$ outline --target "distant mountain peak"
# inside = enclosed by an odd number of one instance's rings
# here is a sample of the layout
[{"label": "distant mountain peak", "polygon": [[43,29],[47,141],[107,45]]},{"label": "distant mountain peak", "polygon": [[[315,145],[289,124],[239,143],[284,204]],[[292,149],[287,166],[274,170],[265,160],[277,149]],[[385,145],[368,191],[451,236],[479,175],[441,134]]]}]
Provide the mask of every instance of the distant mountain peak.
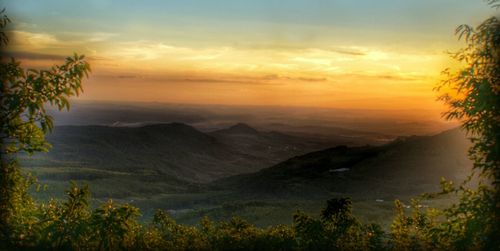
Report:
[{"label": "distant mountain peak", "polygon": [[226,130],[231,133],[246,134],[257,134],[258,132],[257,130],[251,127],[247,124],[243,123],[238,123],[232,126],[227,129]]}]

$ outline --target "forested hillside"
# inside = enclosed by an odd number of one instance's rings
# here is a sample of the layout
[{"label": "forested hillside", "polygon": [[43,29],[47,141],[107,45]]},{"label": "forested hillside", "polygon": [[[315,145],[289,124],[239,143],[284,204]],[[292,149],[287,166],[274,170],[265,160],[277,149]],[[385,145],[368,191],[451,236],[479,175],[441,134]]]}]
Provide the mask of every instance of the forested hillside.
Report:
[{"label": "forested hillside", "polygon": [[[257,171],[291,157],[343,143],[348,141],[337,142],[333,140],[310,139],[273,132],[260,132],[250,127],[246,127],[250,132],[245,131],[241,132],[235,131],[235,127],[211,133],[203,133],[188,125],[180,123],[156,124],[138,127],[80,126],[57,126],[47,139],[53,146],[53,150],[47,153],[40,153],[33,156],[25,156],[21,159],[26,167],[62,167],[124,172],[143,175],[172,177],[179,180],[201,183],[232,175]],[[85,179],[79,178],[73,175],[73,179]]]}]

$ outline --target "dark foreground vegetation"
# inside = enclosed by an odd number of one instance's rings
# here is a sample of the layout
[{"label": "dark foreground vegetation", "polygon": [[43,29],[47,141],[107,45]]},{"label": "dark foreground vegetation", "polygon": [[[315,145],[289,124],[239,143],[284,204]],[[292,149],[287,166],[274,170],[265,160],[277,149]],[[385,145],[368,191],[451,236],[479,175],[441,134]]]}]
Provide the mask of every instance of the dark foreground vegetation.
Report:
[{"label": "dark foreground vegetation", "polygon": [[[444,71],[448,78],[442,85],[456,91],[459,95],[441,95],[442,100],[451,107],[446,118],[461,120],[463,127],[474,140],[469,154],[474,163],[474,170],[480,177],[478,186],[472,189],[467,182],[458,185],[442,180],[443,193],[423,195],[422,199],[451,193],[459,196],[458,202],[443,210],[421,208],[418,199],[412,202],[412,214],[405,214],[402,203],[396,200],[394,220],[389,231],[385,231],[378,225],[361,223],[351,212],[351,201],[345,197],[328,200],[324,209],[317,218],[298,212],[293,215],[293,224],[289,226],[279,225],[266,228],[258,228],[238,218],[221,222],[214,222],[204,218],[198,227],[179,225],[165,212],[158,211],[151,222],[141,224],[138,220],[140,213],[137,208],[127,205],[119,205],[110,201],[95,208],[89,207],[89,191],[87,187],[72,186],[67,192],[67,199],[62,201],[35,202],[28,189],[36,184],[35,179],[22,173],[14,157],[16,153],[23,152],[30,153],[48,150],[49,146],[44,136],[53,126],[51,117],[45,114],[45,104],[49,103],[60,109],[69,108],[68,97],[78,94],[82,89],[81,82],[91,69],[82,56],[75,56],[67,59],[65,64],[48,70],[24,70],[17,61],[2,59],[0,71],[1,113],[0,227],[0,248],[10,250],[28,249],[83,250],[367,250],[409,250],[449,249],[468,250],[500,250],[500,181],[499,138],[500,46],[500,24],[498,18],[489,18],[475,29],[461,25],[457,31],[466,41],[466,47],[453,56],[465,65],[459,72]],[[4,16],[0,23],[2,28],[10,21]],[[1,43],[5,45],[8,39],[1,33]],[[498,5],[498,1],[491,0],[489,4]]]}]

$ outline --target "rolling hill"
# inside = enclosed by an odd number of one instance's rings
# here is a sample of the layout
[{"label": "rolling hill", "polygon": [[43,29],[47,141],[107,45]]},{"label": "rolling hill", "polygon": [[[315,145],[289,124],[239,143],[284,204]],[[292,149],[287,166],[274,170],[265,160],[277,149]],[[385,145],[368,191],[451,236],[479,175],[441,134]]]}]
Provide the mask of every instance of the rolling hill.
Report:
[{"label": "rolling hill", "polygon": [[149,174],[153,177],[160,177],[166,175],[193,182],[206,181],[222,176],[252,171],[257,168],[257,163],[249,156],[236,152],[229,147],[219,142],[213,137],[198,131],[192,127],[178,123],[151,125],[136,128],[126,127],[86,126],[69,126],[57,127],[52,134],[48,136],[48,141],[53,144],[52,150],[46,154],[36,155],[34,162],[40,165],[56,167],[60,166],[83,167],[140,174]]},{"label": "rolling hill", "polygon": [[[336,145],[338,142],[316,139],[309,139],[272,132],[261,132],[243,124],[237,124],[229,128],[208,133],[202,132],[188,125],[180,123],[170,123],[168,124],[155,124],[138,127],[88,126],[57,126],[47,139],[54,147],[47,153],[38,153],[31,157],[21,156],[22,165],[36,173],[41,180],[53,185],[58,182],[61,184],[70,180],[89,182],[107,191],[104,196],[112,195],[125,196],[131,194],[127,191],[139,190],[138,195],[145,191],[149,194],[161,192],[183,191],[197,187],[199,183],[205,183],[220,178],[238,174],[254,172],[294,156]],[[148,187],[148,183],[153,183],[156,185]],[[124,191],[121,193],[112,192],[120,190]]]},{"label": "rolling hill", "polygon": [[438,188],[441,176],[453,180],[463,180],[469,172],[472,166],[471,162],[467,157],[467,151],[470,143],[459,129],[454,129],[432,136],[417,136],[402,138],[383,146],[374,146],[354,147],[340,146],[295,157],[256,173],[240,175],[219,180],[213,183],[220,189],[235,190],[250,197],[260,198],[264,197],[295,198],[327,197],[333,194],[347,194],[357,197],[383,198],[392,199],[400,197],[414,196],[420,193],[434,191]]},{"label": "rolling hill", "polygon": [[275,131],[265,132],[259,131],[248,125],[243,123],[239,123],[230,127],[212,132],[209,134],[224,144],[230,146],[235,150],[239,152],[248,154],[257,158],[267,164],[266,167],[268,167],[292,157],[334,146],[340,144],[346,144],[353,143],[345,139],[325,139],[303,136],[296,136]]}]

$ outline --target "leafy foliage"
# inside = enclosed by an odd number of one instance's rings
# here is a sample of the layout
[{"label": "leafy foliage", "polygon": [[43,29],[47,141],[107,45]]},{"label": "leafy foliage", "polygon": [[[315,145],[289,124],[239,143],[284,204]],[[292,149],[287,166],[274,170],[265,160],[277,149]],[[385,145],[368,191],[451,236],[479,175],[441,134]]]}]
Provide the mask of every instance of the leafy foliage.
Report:
[{"label": "leafy foliage", "polygon": [[[401,202],[395,201],[396,214],[389,234],[385,233],[380,226],[373,224],[363,224],[352,214],[350,199],[342,198],[329,200],[326,207],[317,219],[298,211],[293,217],[293,224],[289,226],[279,225],[261,229],[237,217],[228,221],[214,222],[205,217],[198,227],[178,225],[166,212],[158,211],[151,222],[146,224],[138,223],[139,210],[129,205],[117,205],[110,201],[93,210],[89,205],[90,194],[88,187],[72,184],[65,201],[34,202],[27,189],[36,183],[36,179],[22,175],[12,154],[21,152],[47,151],[49,146],[43,136],[53,127],[52,118],[46,114],[44,106],[48,103],[61,109],[69,108],[68,98],[82,91],[81,81],[91,69],[83,56],[76,55],[67,59],[65,64],[54,67],[50,70],[25,70],[13,59],[0,65],[1,95],[1,121],[0,138],[2,156],[0,179],[0,249],[95,250],[336,250],[429,250],[470,249],[500,250],[500,215],[500,201],[499,134],[498,127],[500,123],[499,109],[500,23],[496,17],[487,20],[475,29],[468,26],[460,26],[456,33],[465,39],[467,46],[453,56],[465,66],[457,72],[445,71],[447,79],[442,85],[457,91],[456,95],[444,95],[440,98],[451,107],[446,118],[462,120],[464,128],[473,136],[474,146],[470,152],[476,169],[482,177],[477,188],[471,188],[467,181],[457,186],[443,179],[441,194],[429,194],[424,197],[430,197],[453,193],[460,195],[459,202],[444,210],[430,209],[423,211],[418,198],[412,202],[410,214]],[[0,23],[2,29],[9,21],[5,15]],[[2,32],[0,37],[3,44],[8,41]],[[489,0],[490,5],[497,6],[498,0]]]},{"label": "leafy foliage", "polygon": [[[20,231],[19,227],[27,224],[30,231],[31,222],[36,221],[33,209],[35,205],[27,191],[27,187],[33,183],[34,179],[27,179],[21,175],[13,154],[20,152],[32,153],[36,151],[47,151],[50,146],[45,140],[45,134],[53,128],[53,120],[46,112],[45,105],[50,104],[60,109],[69,109],[68,97],[80,94],[82,90],[82,80],[90,71],[90,67],[83,57],[76,54],[72,57],[67,58],[65,64],[53,67],[49,70],[22,69],[21,63],[12,58],[8,60],[1,57],[0,62],[0,156],[1,160],[0,173],[0,234],[3,239],[8,239]],[[6,45],[8,41],[3,29],[10,21],[2,10],[0,24],[1,31],[0,36],[0,45]],[[17,236],[22,239],[26,237],[24,233]]]},{"label": "leafy foliage", "polygon": [[[424,212],[420,208],[418,200],[413,201],[411,216],[405,216],[401,202],[396,202],[396,217],[392,226],[391,232],[395,247],[403,249],[415,249],[500,250],[500,244],[500,178],[500,147],[499,143],[500,137],[499,125],[500,119],[499,107],[500,103],[500,23],[497,17],[491,17],[475,28],[467,25],[462,25],[457,28],[456,33],[460,39],[465,39],[466,47],[452,55],[462,66],[458,71],[444,70],[445,79],[437,90],[445,89],[452,90],[440,96],[440,100],[444,101],[450,108],[445,114],[446,119],[457,119],[462,122],[462,126],[470,135],[473,145],[469,152],[469,156],[474,162],[474,171],[467,180],[457,186],[451,181],[441,180],[442,192],[438,194],[426,194],[421,198],[429,198],[449,194],[458,195],[460,201],[443,210],[431,209]],[[499,0],[491,0],[487,3],[498,9]],[[471,182],[476,172],[479,176],[477,187]]]},{"label": "leafy foliage", "polygon": [[[451,56],[464,66],[458,71],[453,72],[448,69],[444,71],[446,79],[438,89],[445,87],[455,91],[454,94],[445,94],[440,97],[451,109],[444,115],[449,119],[459,119],[462,123],[462,127],[470,134],[473,145],[469,152],[469,156],[474,162],[474,168],[481,178],[477,189],[470,188],[467,183],[456,186],[450,182],[443,182],[443,192],[459,194],[461,198],[458,204],[446,209],[443,213],[447,221],[438,225],[433,238],[448,242],[457,248],[469,247],[474,244],[486,249],[500,249],[500,190],[500,97],[500,20],[496,17],[491,17],[483,22],[476,28],[466,25],[462,25],[457,28],[456,33],[460,38],[465,40],[466,47]],[[487,1],[493,8],[499,8],[499,0],[489,0]]]},{"label": "leafy foliage", "polygon": [[279,225],[261,229],[236,216],[228,221],[214,222],[205,217],[198,227],[180,225],[166,212],[158,210],[151,223],[141,225],[137,219],[139,213],[138,209],[128,205],[116,205],[110,201],[93,210],[89,206],[89,187],[73,184],[67,192],[67,198],[64,202],[50,201],[45,204],[32,204],[30,212],[22,212],[26,220],[16,222],[17,229],[9,237],[10,247],[61,250],[188,250],[355,250],[363,249],[376,250],[384,248],[384,233],[379,226],[362,224],[351,214],[350,210],[325,218],[317,219],[299,212],[294,217],[294,222],[292,226]]},{"label": "leafy foliage", "polygon": [[68,97],[78,95],[82,90],[81,80],[90,73],[90,65],[84,60],[84,56],[79,56],[76,54],[72,57],[68,57],[64,65],[51,67],[53,68],[49,70],[39,70],[31,69],[25,70],[21,67],[20,62],[11,59],[10,62],[2,63],[0,70],[0,74],[1,104],[2,108],[0,116],[2,123],[0,134],[3,145],[2,150],[2,154],[16,153],[22,151],[30,153],[37,151],[47,151],[49,147],[48,143],[44,140],[45,133],[49,132],[53,127],[53,120],[46,112],[45,105],[48,103],[55,106],[60,110],[69,108]]}]

